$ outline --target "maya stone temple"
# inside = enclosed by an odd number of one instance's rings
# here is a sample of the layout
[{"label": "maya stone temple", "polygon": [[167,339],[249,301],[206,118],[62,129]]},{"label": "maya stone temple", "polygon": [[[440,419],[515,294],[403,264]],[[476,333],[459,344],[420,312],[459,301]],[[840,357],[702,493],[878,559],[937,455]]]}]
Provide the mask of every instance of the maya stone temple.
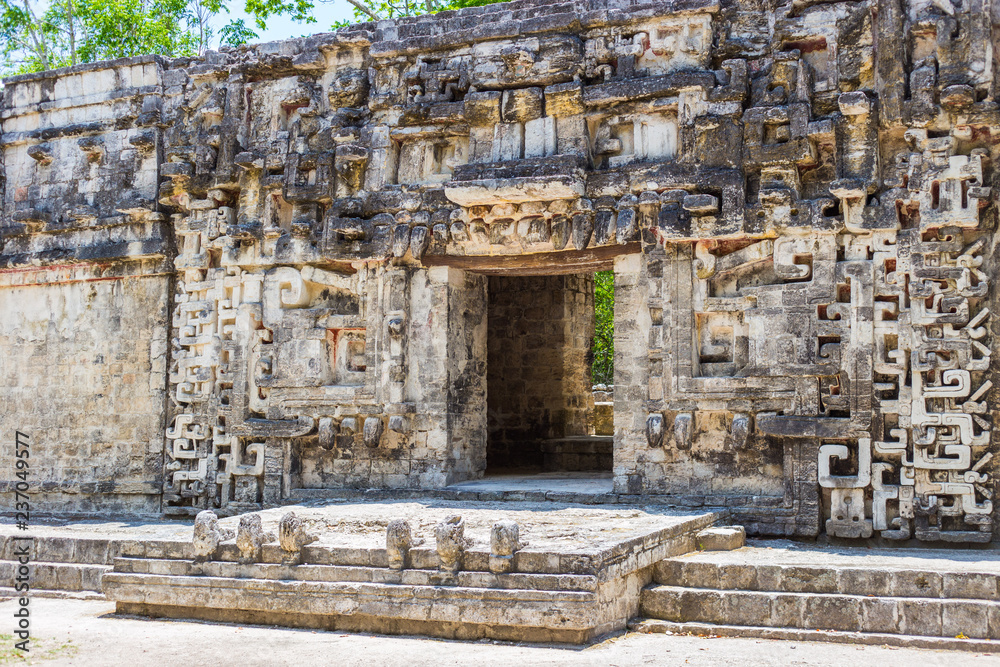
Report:
[{"label": "maya stone temple", "polygon": [[[518,0],[182,58],[143,56],[8,78],[0,109],[0,435],[31,434],[32,509],[70,517],[124,515],[186,518],[185,541],[107,542],[96,559],[38,558],[103,566],[104,592],[128,612],[458,636],[589,641],[639,615],[660,621],[813,628],[808,603],[794,619],[778,618],[777,597],[810,594],[843,596],[845,631],[953,637],[950,617],[972,638],[1000,638],[999,567],[981,590],[911,591],[887,578],[895,626],[854,598],[868,594],[845,556],[834,590],[723,580],[680,591],[717,564],[670,560],[696,548],[731,547],[746,535],[946,549],[996,546],[997,445],[992,436],[998,408],[998,205],[1000,145],[1000,4],[995,0]],[[357,498],[386,503],[425,499],[475,503],[583,504],[592,521],[645,530],[593,553],[524,534],[532,522],[454,509],[420,540],[412,517],[382,524],[378,548],[323,546],[323,537],[281,507]],[[614,380],[595,394],[590,362],[595,312],[594,273],[614,275]],[[682,602],[706,588],[771,596],[766,617],[735,620],[730,606]],[[15,503],[14,448],[4,446],[0,490],[6,508]],[[937,626],[907,617],[907,599],[937,599]],[[475,485],[513,473],[536,484],[527,491]],[[546,479],[598,481],[597,494],[545,486]],[[463,533],[478,521],[487,544],[476,547]],[[340,567],[367,571],[348,592]],[[328,596],[287,585],[290,578],[327,588]],[[263,581],[255,593],[232,582]]]}]

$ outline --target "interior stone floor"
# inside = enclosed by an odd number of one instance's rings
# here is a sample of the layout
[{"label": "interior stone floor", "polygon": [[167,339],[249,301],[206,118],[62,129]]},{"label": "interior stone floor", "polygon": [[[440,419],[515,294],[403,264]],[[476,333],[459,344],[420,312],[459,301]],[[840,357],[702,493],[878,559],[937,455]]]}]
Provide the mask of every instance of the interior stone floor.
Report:
[{"label": "interior stone floor", "polygon": [[549,472],[547,473],[504,473],[489,475],[482,479],[457,483],[449,486],[448,490],[481,492],[500,491],[536,491],[589,494],[609,494],[613,492],[612,472]]}]

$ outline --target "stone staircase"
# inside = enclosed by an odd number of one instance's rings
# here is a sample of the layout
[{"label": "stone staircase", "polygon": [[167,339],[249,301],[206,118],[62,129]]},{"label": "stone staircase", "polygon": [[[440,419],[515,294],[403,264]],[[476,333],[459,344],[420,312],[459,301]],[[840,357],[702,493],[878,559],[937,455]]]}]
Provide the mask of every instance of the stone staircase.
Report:
[{"label": "stone staircase", "polygon": [[730,552],[701,552],[665,559],[654,567],[654,582],[642,590],[639,617],[628,624],[633,631],[704,635],[756,637],[985,650],[1000,650],[1000,642],[988,641],[1000,637],[1000,557],[994,552],[946,552],[858,549],[854,551],[753,546]]},{"label": "stone staircase", "polygon": [[[431,635],[459,639],[491,638],[523,641],[584,643],[615,629],[614,619],[621,616],[620,588],[604,585],[596,574],[509,573],[501,575],[483,571],[464,571],[451,576],[430,568],[431,563],[420,563],[423,568],[392,571],[379,562],[355,565],[329,564],[287,566],[276,563],[239,564],[228,560],[197,564],[178,559],[125,557],[116,559],[115,568],[106,581],[109,596],[117,602],[118,613],[227,622],[278,624],[286,626],[344,631]],[[346,562],[335,557],[332,562]]]},{"label": "stone staircase", "polygon": [[89,599],[103,599],[102,586],[103,575],[111,570],[114,559],[120,551],[121,545],[119,541],[107,539],[57,536],[35,537],[30,541],[17,540],[12,536],[3,536],[0,540],[0,595],[14,595],[15,574],[19,565],[15,551],[18,547],[29,543],[30,572],[29,579],[31,595],[41,597],[69,597]]}]

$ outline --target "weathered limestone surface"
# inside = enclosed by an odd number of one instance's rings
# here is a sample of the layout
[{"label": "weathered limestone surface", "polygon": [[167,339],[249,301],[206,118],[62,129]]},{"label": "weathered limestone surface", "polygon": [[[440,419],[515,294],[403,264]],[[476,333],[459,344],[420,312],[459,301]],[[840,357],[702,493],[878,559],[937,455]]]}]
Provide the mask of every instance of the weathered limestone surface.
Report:
[{"label": "weathered limestone surface", "polygon": [[[161,275],[101,279],[102,267],[63,267],[25,272],[19,275],[0,274],[0,281],[12,278],[23,284],[0,286],[0,430],[13,436],[16,429],[31,435],[30,481],[33,485],[33,506],[60,511],[159,512],[163,466],[163,443],[168,293],[169,279]],[[14,508],[14,449],[9,447],[0,452],[0,463],[5,471],[0,491],[6,507]],[[94,271],[97,275],[74,279],[76,271]]]},{"label": "weathered limestone surface", "polygon": [[744,546],[746,538],[745,529],[741,526],[717,526],[700,531],[696,536],[697,545],[699,550],[708,551],[726,551],[738,549]]},{"label": "weathered limestone surface", "polygon": [[486,468],[490,277],[569,276],[615,268],[614,491],[694,506],[727,506],[751,533],[987,543],[995,535],[994,334],[999,116],[994,38],[1000,13],[992,0],[826,2],[714,0],[519,0],[182,59],[136,58],[8,79],[1,110],[0,427],[34,432],[39,509],[156,511],[187,517],[209,508],[224,516],[277,505],[298,491],[348,488],[429,489],[480,477]]},{"label": "weathered limestone surface", "polygon": [[[44,75],[33,83],[5,85],[1,114],[0,203],[0,431],[12,438],[16,429],[32,435],[31,468],[35,508],[71,512],[100,511],[159,512],[163,478],[163,438],[173,248],[167,216],[156,207],[159,154],[147,106],[159,102],[161,65],[151,57]],[[13,508],[14,450],[6,447],[0,454],[0,496]]]},{"label": "weathered limestone surface", "polygon": [[712,632],[703,625],[743,626],[745,636],[768,636],[768,629],[781,629],[791,638],[796,628],[885,635],[897,635],[996,639],[1000,633],[1000,604],[997,600],[1000,566],[994,551],[963,552],[926,550],[917,555],[900,549],[869,549],[861,563],[856,550],[821,548],[778,542],[761,542],[733,551],[705,551],[666,559],[655,566],[655,583],[642,591],[642,616],[667,622],[663,630]]}]

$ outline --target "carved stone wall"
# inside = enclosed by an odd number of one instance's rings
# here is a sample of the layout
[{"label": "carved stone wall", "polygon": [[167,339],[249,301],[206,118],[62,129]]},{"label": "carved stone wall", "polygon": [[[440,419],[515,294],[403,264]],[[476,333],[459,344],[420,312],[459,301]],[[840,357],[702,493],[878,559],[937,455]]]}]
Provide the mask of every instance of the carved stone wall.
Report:
[{"label": "carved stone wall", "polygon": [[[161,64],[151,57],[87,66],[6,81],[2,110],[0,197],[0,399],[0,437],[13,438],[17,429],[31,437],[30,477],[33,509],[71,513],[104,510],[159,513],[163,479],[163,440],[168,344],[167,319],[172,271],[170,233],[165,214],[156,210],[159,130],[157,126]],[[13,448],[0,452],[0,494],[13,509],[15,476]]]},{"label": "carved stone wall", "polygon": [[[38,284],[38,307],[56,321],[67,275],[123,281],[110,305],[149,314],[100,325],[97,338],[169,337],[166,364],[158,371],[156,350],[121,342],[116,349],[168,395],[162,412],[142,417],[142,429],[162,422],[162,510],[168,514],[229,513],[281,502],[299,490],[351,487],[434,488],[482,475],[486,465],[488,370],[487,276],[570,276],[615,266],[614,491],[690,506],[727,506],[755,533],[983,543],[995,535],[994,350],[998,134],[995,0],[821,2],[728,0],[519,0],[180,59],[140,58],[9,79],[2,106],[2,267],[11,285]],[[37,350],[18,346],[4,377],[28,378],[35,354],[70,355],[49,332]],[[69,355],[66,372],[114,384],[123,367]],[[37,430],[65,419],[65,409],[47,404],[37,409]],[[139,428],[132,435],[88,436],[138,451]],[[160,482],[154,466],[142,469],[143,484]]]}]

